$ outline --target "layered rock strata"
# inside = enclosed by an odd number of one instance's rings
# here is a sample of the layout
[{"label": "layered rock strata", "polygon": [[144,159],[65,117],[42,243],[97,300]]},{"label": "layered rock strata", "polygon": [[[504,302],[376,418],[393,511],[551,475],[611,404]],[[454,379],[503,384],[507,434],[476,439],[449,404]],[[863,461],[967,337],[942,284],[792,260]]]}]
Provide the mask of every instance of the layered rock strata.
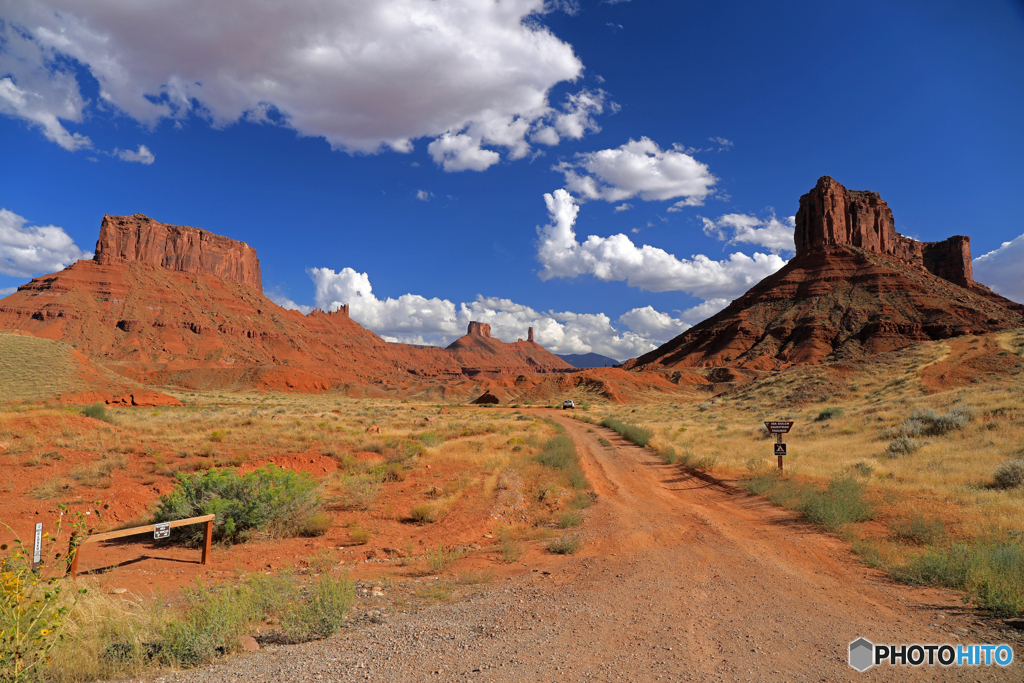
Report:
[{"label": "layered rock strata", "polygon": [[223,279],[244,284],[262,293],[260,265],[255,250],[247,244],[197,228],[160,223],[142,214],[129,216],[104,215],[93,259],[102,266],[135,262],[186,273],[214,275]]}]

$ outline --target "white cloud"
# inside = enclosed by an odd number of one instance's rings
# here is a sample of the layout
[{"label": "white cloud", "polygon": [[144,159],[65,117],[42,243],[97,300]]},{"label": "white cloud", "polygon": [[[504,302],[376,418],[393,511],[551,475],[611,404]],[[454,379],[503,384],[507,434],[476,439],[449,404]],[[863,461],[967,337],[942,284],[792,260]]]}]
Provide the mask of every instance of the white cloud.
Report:
[{"label": "white cloud", "polygon": [[297,310],[304,314],[308,314],[313,310],[312,306],[305,305],[296,303],[279,292],[280,291],[265,291],[264,294],[269,299],[283,308],[290,310]]},{"label": "white cloud", "polygon": [[124,161],[140,163],[146,165],[151,165],[155,160],[155,155],[144,145],[140,145],[137,151],[123,150],[116,148],[112,154]]},{"label": "white cloud", "polygon": [[728,149],[734,146],[734,142],[722,137],[714,136],[716,137],[710,137],[709,141],[717,143],[719,147],[718,151],[723,151]]},{"label": "white cloud", "polygon": [[617,329],[607,315],[549,311],[545,312],[502,298],[478,296],[475,301],[456,304],[448,299],[430,298],[410,293],[394,298],[378,298],[374,293],[367,273],[360,273],[350,268],[335,271],[329,268],[311,268],[308,272],[315,285],[315,301],[317,308],[336,311],[342,304],[349,304],[350,317],[387,340],[445,346],[465,334],[469,322],[473,320],[490,324],[493,336],[507,342],[526,337],[528,327],[534,327],[537,342],[554,353],[598,353],[619,359],[633,357],[652,350],[675,334],[684,324],[648,307],[628,312],[618,319],[631,330]]},{"label": "white cloud", "polygon": [[656,311],[651,305],[641,308],[636,308],[620,316],[619,321],[629,326],[632,330],[645,337],[663,339],[667,340],[675,337],[692,327],[682,320],[673,317],[667,313]]},{"label": "white cloud", "polygon": [[10,295],[17,291],[17,286],[13,286],[15,287],[0,288],[0,297],[5,297]]},{"label": "white cloud", "polygon": [[625,281],[628,285],[651,291],[684,291],[706,300],[717,298],[733,299],[767,276],[779,270],[785,263],[778,255],[755,253],[751,256],[736,252],[723,261],[714,261],[704,255],[695,255],[689,259],[680,259],[659,248],[646,245],[638,248],[627,235],[619,234],[608,237],[590,236],[582,243],[577,241],[574,226],[579,210],[574,198],[565,190],[561,189],[544,195],[551,220],[549,224],[537,228],[540,239],[537,259],[544,266],[539,274],[543,280],[589,274],[605,281]]},{"label": "white cloud", "polygon": [[418,190],[416,193],[416,198],[421,201],[428,201],[432,198],[433,194],[427,191],[423,190]]},{"label": "white cloud", "polygon": [[496,162],[499,153],[482,145],[505,149],[510,159],[524,158],[530,152],[528,140],[553,145],[554,136],[575,137],[598,128],[593,116],[602,112],[604,92],[586,90],[570,96],[563,108],[551,107],[547,95],[556,83],[577,81],[584,67],[571,47],[535,19],[557,9],[570,12],[574,4],[541,0],[309,0],[287,3],[253,3],[246,0],[171,0],[127,6],[119,1],[38,0],[4,4],[3,52],[0,56],[0,112],[38,125],[47,137],[68,149],[90,146],[89,139],[67,131],[60,121],[81,121],[87,105],[75,76],[58,58],[75,58],[99,82],[101,106],[114,109],[145,125],[194,113],[221,127],[244,120],[285,125],[305,136],[323,137],[335,149],[372,154],[385,148],[408,153],[417,138],[434,138],[431,153],[447,170],[481,170]]},{"label": "white cloud", "polygon": [[677,205],[700,205],[710,193],[717,180],[709,171],[707,165],[697,161],[678,145],[669,150],[661,150],[658,145],[645,136],[638,141],[631,140],[617,148],[577,154],[575,163],[563,162],[554,168],[564,174],[567,188],[583,199],[601,199],[611,202],[617,202],[634,197],[649,201],[684,197]]},{"label": "white cloud", "polygon": [[93,258],[92,252],[83,252],[77,247],[72,239],[62,228],[55,226],[25,226],[26,219],[6,209],[0,209],[0,274],[16,277],[29,277],[40,274],[47,274],[62,270],[76,260]]},{"label": "white cloud", "polygon": [[746,243],[765,247],[776,254],[782,251],[795,252],[794,234],[795,230],[795,217],[784,217],[781,221],[772,213],[768,218],[760,219],[752,215],[738,214],[725,214],[716,220],[700,217],[704,224],[703,232],[707,235],[723,241],[727,240],[727,244]]},{"label": "white cloud", "polygon": [[974,279],[1006,297],[1020,303],[1024,303],[1024,278],[1021,273],[1021,264],[1024,264],[1024,234],[1010,241],[1005,242],[998,248],[988,253],[975,258],[972,263]]},{"label": "white cloud", "polygon": [[728,306],[732,302],[725,298],[714,298],[705,301],[698,305],[690,308],[683,311],[681,318],[694,324],[714,315]]},{"label": "white cloud", "polygon": [[628,203],[623,203],[623,204],[616,206],[614,209],[615,212],[620,212],[629,210],[633,208],[633,205]]},{"label": "white cloud", "polygon": [[92,147],[90,139],[80,134],[69,132],[60,121],[81,122],[85,102],[80,93],[74,74],[57,64],[55,51],[25,36],[9,23],[0,19],[0,113],[27,121],[31,125],[40,128],[47,139],[70,151]]}]

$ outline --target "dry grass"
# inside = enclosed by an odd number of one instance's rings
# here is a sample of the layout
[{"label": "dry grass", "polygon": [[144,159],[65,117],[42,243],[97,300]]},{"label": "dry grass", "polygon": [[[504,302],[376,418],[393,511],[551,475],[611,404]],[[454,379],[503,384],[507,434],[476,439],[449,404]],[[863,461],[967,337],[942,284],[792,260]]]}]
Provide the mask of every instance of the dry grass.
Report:
[{"label": "dry grass", "polygon": [[[882,501],[889,517],[908,517],[922,509],[936,511],[963,537],[981,536],[993,530],[1020,531],[1024,528],[1024,487],[999,488],[993,475],[1000,466],[1018,456],[1024,439],[1024,374],[988,375],[984,381],[928,395],[920,378],[923,370],[947,356],[950,343],[933,343],[886,356],[883,367],[867,367],[861,372],[835,374],[824,368],[793,368],[727,394],[694,404],[657,404],[621,407],[609,412],[612,418],[645,426],[655,434],[649,445],[660,452],[676,452],[681,463],[716,472],[722,476],[748,475],[775,464],[770,442],[764,438],[763,420],[795,420],[793,431],[784,438],[789,448],[785,463],[787,474],[823,482],[852,474],[867,484],[871,496]],[[895,438],[907,433],[909,418],[932,415],[940,417],[968,412],[972,417],[949,429],[925,426],[906,438],[914,438],[916,449],[889,448]]]}]

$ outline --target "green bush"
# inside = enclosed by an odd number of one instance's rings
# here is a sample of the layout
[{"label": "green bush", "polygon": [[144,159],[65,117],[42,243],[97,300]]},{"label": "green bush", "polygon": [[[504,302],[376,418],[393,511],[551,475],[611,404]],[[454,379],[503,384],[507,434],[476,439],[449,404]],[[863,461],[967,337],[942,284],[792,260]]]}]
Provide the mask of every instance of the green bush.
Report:
[{"label": "green bush", "polygon": [[578,551],[582,544],[582,539],[577,536],[572,536],[566,535],[550,541],[547,546],[548,551],[555,554],[573,554]]},{"label": "green bush", "polygon": [[639,446],[644,447],[650,442],[654,435],[650,429],[634,424],[624,422],[616,418],[608,417],[600,422],[600,426],[612,429],[618,433],[623,437]]},{"label": "green bush", "polygon": [[[255,529],[274,537],[286,537],[298,535],[309,518],[316,514],[321,504],[318,485],[308,473],[298,473],[271,465],[240,476],[235,469],[214,469],[189,475],[178,473],[176,485],[170,493],[162,496],[154,519],[156,523],[215,513],[214,537],[230,542],[243,541]],[[200,525],[181,528],[186,531],[188,541],[197,543],[202,539],[203,531]]]},{"label": "green bush", "polygon": [[886,448],[886,453],[889,458],[896,458],[903,455],[910,455],[919,449],[923,444],[919,441],[909,436],[898,436],[889,443]]},{"label": "green bush", "polygon": [[302,536],[311,537],[324,536],[333,524],[333,519],[328,515],[324,513],[316,513],[308,518],[304,523],[301,532]]},{"label": "green bush", "polygon": [[115,418],[107,411],[104,403],[98,402],[81,410],[81,414],[91,418],[96,419],[109,423],[113,423]]},{"label": "green bush", "polygon": [[558,519],[559,527],[564,529],[578,526],[583,523],[583,516],[577,511],[571,511],[560,514]]},{"label": "green bush", "polygon": [[815,420],[817,422],[823,422],[842,415],[843,411],[840,407],[829,407],[819,413]]},{"label": "green bush", "polygon": [[931,436],[940,436],[965,427],[975,417],[976,411],[972,406],[955,406],[942,415],[933,409],[925,408],[916,410],[897,427],[897,434],[904,437]]}]

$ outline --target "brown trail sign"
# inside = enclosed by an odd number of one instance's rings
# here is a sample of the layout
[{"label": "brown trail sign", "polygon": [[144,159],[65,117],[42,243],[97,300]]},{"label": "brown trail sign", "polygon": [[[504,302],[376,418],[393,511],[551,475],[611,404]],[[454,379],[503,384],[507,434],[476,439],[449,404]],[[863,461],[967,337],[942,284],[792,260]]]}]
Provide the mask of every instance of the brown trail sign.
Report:
[{"label": "brown trail sign", "polygon": [[764,423],[769,433],[776,435],[776,440],[774,452],[778,459],[778,468],[780,472],[783,471],[783,458],[787,453],[786,444],[782,442],[782,435],[790,431],[794,423],[793,421],[765,421]]}]

